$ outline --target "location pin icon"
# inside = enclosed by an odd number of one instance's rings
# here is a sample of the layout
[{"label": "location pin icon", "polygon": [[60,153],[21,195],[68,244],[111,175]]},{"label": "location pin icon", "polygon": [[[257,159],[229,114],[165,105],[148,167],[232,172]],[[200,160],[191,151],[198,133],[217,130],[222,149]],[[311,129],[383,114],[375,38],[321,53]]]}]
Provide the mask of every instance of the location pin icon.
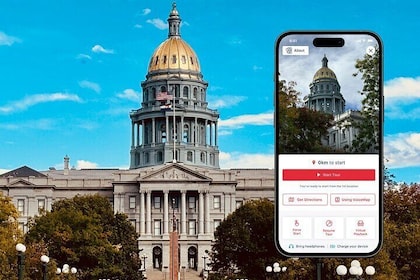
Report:
[{"label": "location pin icon", "polygon": [[312,162],[314,165],[316,161],[314,160],[312,160]]}]

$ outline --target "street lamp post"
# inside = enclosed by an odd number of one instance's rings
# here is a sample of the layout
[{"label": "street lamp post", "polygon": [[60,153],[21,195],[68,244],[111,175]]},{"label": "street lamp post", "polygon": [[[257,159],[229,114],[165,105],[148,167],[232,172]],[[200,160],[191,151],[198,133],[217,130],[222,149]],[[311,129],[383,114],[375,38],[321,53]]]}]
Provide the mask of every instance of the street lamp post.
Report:
[{"label": "street lamp post", "polygon": [[56,271],[56,275],[59,275],[64,274],[64,275],[66,278],[68,274],[69,276],[69,273],[74,274],[76,274],[78,270],[76,269],[78,268],[73,267],[69,268],[71,267],[67,264],[64,264],[62,268],[57,268]]},{"label": "street lamp post", "polygon": [[287,267],[280,267],[280,264],[277,262],[276,262],[271,266],[267,266],[265,271],[266,271],[270,278],[271,278],[271,273],[273,273],[273,275],[272,279],[280,279],[280,273],[284,273],[287,271]]},{"label": "street lamp post", "polygon": [[141,275],[141,279],[147,279],[146,272],[146,261],[147,257],[144,253],[141,257],[142,261]]},{"label": "street lamp post", "polygon": [[[357,279],[362,279],[361,277],[363,273],[363,269],[360,264],[361,263],[357,260],[353,260],[349,269],[344,265],[341,265],[337,266],[336,271],[337,275],[341,276],[345,276],[348,271],[351,276],[352,277],[348,279],[356,280]],[[367,266],[365,269],[365,274],[369,277],[373,276],[375,273],[375,268],[372,266]]]},{"label": "street lamp post", "polygon": [[23,280],[24,267],[25,257],[26,246],[24,244],[20,243],[19,242],[16,246],[16,249],[18,253],[18,280]]},{"label": "street lamp post", "polygon": [[206,259],[209,257],[205,254],[204,253],[202,257],[203,259],[203,279],[207,279],[207,275],[206,272],[207,272],[206,268],[207,264]]},{"label": "street lamp post", "polygon": [[50,260],[48,256],[44,255],[43,254],[40,258],[42,265],[43,280],[47,280],[47,264],[48,264]]}]

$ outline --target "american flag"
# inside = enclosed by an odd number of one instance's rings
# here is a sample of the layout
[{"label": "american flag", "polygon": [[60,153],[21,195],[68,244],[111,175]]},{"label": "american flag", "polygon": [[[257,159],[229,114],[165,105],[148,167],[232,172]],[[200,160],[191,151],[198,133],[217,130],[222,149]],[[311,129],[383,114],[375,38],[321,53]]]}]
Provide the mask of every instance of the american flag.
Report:
[{"label": "american flag", "polygon": [[156,96],[156,100],[160,101],[171,100],[173,99],[173,96],[167,92],[158,92]]}]

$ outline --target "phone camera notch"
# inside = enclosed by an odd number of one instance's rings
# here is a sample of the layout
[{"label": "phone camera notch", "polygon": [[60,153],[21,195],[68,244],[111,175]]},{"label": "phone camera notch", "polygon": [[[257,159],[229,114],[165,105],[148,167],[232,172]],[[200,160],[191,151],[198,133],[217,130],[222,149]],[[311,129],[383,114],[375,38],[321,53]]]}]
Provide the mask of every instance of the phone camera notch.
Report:
[{"label": "phone camera notch", "polygon": [[316,47],[343,47],[345,43],[345,40],[342,38],[315,38],[313,41],[313,45]]}]

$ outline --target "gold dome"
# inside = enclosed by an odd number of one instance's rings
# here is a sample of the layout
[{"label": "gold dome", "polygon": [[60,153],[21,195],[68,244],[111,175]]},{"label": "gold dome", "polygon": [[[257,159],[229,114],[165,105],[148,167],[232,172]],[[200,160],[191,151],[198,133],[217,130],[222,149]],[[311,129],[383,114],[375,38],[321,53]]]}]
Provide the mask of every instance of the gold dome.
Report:
[{"label": "gold dome", "polygon": [[329,68],[328,67],[328,60],[326,56],[324,54],[324,58],[322,60],[322,66],[315,74],[313,78],[313,81],[318,80],[316,79],[328,78],[337,80],[337,78],[334,72]]},{"label": "gold dome", "polygon": [[198,58],[193,49],[183,40],[178,36],[171,36],[158,46],[154,52],[151,58],[148,70],[149,73],[154,71],[165,70],[182,70],[189,71],[200,72],[200,68]]},{"label": "gold dome", "polygon": [[328,78],[337,79],[335,74],[332,70],[327,67],[322,67],[316,72],[313,78],[313,80],[315,80],[323,78]]}]

